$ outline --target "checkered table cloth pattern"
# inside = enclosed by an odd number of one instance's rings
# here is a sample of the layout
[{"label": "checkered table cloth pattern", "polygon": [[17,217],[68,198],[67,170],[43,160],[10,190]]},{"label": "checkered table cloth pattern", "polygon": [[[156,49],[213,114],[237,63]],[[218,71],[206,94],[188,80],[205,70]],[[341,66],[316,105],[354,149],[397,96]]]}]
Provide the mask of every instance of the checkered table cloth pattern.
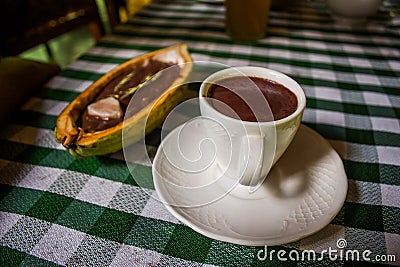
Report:
[{"label": "checkered table cloth pattern", "polygon": [[[316,234],[293,243],[268,249],[291,251],[315,250],[318,254],[329,247],[335,248],[339,239],[347,240],[347,249],[372,250],[372,255],[396,255],[396,261],[389,264],[400,265],[400,34],[399,21],[388,17],[383,10],[366,24],[356,28],[334,23],[324,9],[311,7],[307,2],[282,10],[272,10],[270,17],[268,35],[265,39],[252,43],[233,42],[225,35],[223,6],[190,1],[157,1],[140,12],[126,24],[120,26],[49,82],[23,106],[14,120],[0,131],[0,266],[273,266],[277,265],[304,266],[342,266],[350,263],[325,257],[318,262],[295,260],[281,261],[275,256],[262,262],[256,255],[262,247],[241,246],[210,239],[192,230],[173,217],[162,204],[149,196],[156,193],[153,188],[138,188],[134,177],[151,176],[151,167],[138,163],[132,174],[128,170],[121,153],[84,159],[75,159],[59,144],[54,141],[53,132],[57,116],[67,104],[99,77],[121,63],[135,56],[180,42],[187,43],[194,60],[214,61],[233,66],[254,65],[276,69],[294,78],[305,90],[308,100],[303,122],[326,138],[342,158],[348,177],[349,188],[346,202],[339,213],[328,226]],[[157,139],[147,146],[154,153],[157,147]]]}]

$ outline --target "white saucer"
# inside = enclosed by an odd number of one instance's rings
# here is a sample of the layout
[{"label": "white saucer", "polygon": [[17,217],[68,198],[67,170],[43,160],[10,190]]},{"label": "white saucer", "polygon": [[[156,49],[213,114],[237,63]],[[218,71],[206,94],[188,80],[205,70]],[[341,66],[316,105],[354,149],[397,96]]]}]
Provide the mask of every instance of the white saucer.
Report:
[{"label": "white saucer", "polygon": [[155,157],[152,170],[155,188],[160,199],[175,217],[199,233],[214,239],[244,245],[279,245],[295,241],[318,231],[327,225],[337,214],[345,201],[347,190],[347,179],[341,159],[329,143],[316,132],[301,124],[295,139],[283,156],[276,164],[261,187],[254,193],[249,193],[247,187],[238,185],[230,191],[220,182],[225,179],[218,168],[212,143],[207,142],[206,127],[208,122],[198,117],[189,123],[173,130],[162,142]]}]

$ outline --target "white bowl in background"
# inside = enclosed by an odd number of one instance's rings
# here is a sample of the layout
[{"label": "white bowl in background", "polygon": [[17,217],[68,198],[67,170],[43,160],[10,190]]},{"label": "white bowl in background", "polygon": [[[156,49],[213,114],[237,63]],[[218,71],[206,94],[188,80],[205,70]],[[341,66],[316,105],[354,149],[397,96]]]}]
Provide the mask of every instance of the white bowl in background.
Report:
[{"label": "white bowl in background", "polygon": [[364,22],[368,17],[374,15],[379,9],[382,3],[382,0],[326,0],[327,7],[330,11],[333,18],[338,21],[351,24],[356,24]]}]

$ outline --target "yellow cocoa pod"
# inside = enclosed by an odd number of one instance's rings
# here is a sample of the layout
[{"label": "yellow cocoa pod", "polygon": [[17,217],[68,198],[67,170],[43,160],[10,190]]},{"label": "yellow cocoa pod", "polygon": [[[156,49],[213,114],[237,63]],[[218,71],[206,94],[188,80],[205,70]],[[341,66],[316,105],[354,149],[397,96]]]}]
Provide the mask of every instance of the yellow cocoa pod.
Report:
[{"label": "yellow cocoa pod", "polygon": [[[73,156],[82,158],[97,155],[102,155],[112,153],[122,149],[123,144],[128,145],[138,141],[145,135],[161,125],[168,113],[180,102],[186,99],[185,86],[182,85],[190,73],[192,68],[192,59],[187,49],[187,44],[179,44],[151,52],[132,59],[118,66],[114,69],[100,78],[96,81],[72,101],[59,115],[56,122],[55,133],[55,139],[65,147]],[[162,62],[178,66],[179,72],[172,82],[165,84],[165,89],[150,102],[138,110],[131,116],[125,117],[125,121],[120,121],[114,126],[104,129],[93,131],[86,131],[82,125],[82,117],[88,106],[96,100],[106,86],[114,81],[133,67],[140,70],[141,66],[146,66],[155,62]],[[151,90],[151,86],[139,88],[146,81],[139,85],[128,89],[135,90]],[[144,78],[151,78],[153,83],[157,83],[157,74],[155,75],[147,75],[148,77],[134,77],[140,80]],[[122,136],[123,126],[124,127],[124,144],[122,141]],[[115,98],[125,98],[127,95],[120,95]],[[138,75],[146,75],[138,71]]]}]

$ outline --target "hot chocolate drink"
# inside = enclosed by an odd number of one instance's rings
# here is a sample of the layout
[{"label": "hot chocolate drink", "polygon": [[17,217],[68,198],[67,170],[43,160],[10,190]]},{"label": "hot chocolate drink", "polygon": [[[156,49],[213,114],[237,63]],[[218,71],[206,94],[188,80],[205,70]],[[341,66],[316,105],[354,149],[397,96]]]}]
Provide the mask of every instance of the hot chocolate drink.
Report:
[{"label": "hot chocolate drink", "polygon": [[[288,116],[296,111],[298,104],[296,95],[290,90],[283,85],[270,80],[258,77],[251,77],[237,76],[222,79],[215,83],[211,84],[207,91],[206,96],[208,101],[216,110],[225,115],[245,121],[257,122],[256,121],[262,122],[275,120],[279,120]],[[271,111],[266,107],[267,101]]]}]

